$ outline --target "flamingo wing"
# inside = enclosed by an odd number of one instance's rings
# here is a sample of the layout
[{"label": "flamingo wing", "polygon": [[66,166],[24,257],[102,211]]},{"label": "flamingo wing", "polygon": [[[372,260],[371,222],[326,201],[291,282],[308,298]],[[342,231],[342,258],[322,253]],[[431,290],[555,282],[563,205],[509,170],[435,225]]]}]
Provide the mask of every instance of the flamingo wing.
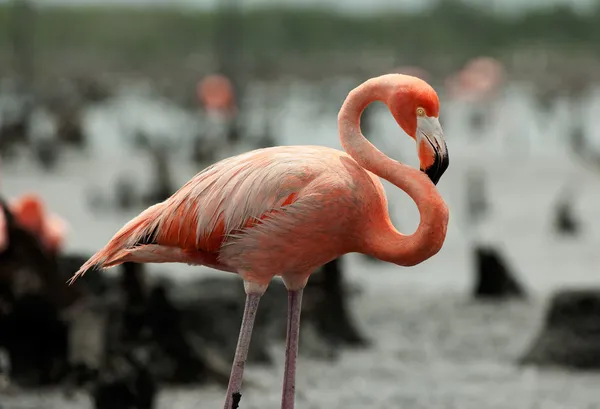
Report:
[{"label": "flamingo wing", "polygon": [[164,210],[149,229],[156,232],[154,238],[158,244],[176,246],[191,250],[199,250],[212,253],[218,251],[227,236],[259,222],[270,214],[294,202],[301,189],[313,179],[313,174],[308,167],[303,169],[304,158],[286,150],[273,148],[255,151],[224,160],[208,168],[194,177],[169,199],[165,203]]}]

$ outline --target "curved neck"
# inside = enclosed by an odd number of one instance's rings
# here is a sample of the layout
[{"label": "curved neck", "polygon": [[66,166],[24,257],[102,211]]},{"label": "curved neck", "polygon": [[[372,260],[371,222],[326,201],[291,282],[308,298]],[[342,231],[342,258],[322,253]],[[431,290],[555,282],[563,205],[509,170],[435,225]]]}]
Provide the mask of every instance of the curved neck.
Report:
[{"label": "curved neck", "polygon": [[338,125],[341,143],[345,151],[363,168],[388,181],[404,191],[415,201],[420,215],[420,222],[416,231],[411,235],[403,235],[394,228],[387,213],[371,218],[365,232],[364,242],[361,251],[382,260],[405,266],[415,265],[434,255],[440,250],[445,239],[448,220],[448,210],[436,187],[423,172],[391,159],[378,149],[365,138],[360,129],[360,117],[365,108],[374,101],[382,101],[389,107],[389,100],[393,91],[398,89],[401,76],[392,74],[370,79],[349,93],[338,115]]}]

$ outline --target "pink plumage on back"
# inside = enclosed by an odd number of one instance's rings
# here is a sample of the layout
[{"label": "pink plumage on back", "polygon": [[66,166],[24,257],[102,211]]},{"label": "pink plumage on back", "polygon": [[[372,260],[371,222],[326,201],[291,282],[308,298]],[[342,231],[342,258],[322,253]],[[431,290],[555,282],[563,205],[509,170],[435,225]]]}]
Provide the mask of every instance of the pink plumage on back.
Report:
[{"label": "pink plumage on back", "polygon": [[[298,172],[298,165],[309,158],[311,153],[294,152],[291,150],[269,148],[226,159],[210,167],[197,175],[165,203],[168,210],[150,228],[175,224],[180,226],[176,239],[179,243],[185,238],[181,236],[181,222],[172,216],[182,211],[189,217],[187,221],[192,221],[196,235],[194,245],[203,250],[208,251],[214,250],[213,245],[203,248],[207,240],[212,243],[210,239],[215,231],[222,230],[222,235],[226,236],[245,227],[247,223],[259,219],[268,212],[279,209],[291,195],[298,192],[308,181],[310,176]],[[164,239],[171,240],[175,238],[170,235]]]}]

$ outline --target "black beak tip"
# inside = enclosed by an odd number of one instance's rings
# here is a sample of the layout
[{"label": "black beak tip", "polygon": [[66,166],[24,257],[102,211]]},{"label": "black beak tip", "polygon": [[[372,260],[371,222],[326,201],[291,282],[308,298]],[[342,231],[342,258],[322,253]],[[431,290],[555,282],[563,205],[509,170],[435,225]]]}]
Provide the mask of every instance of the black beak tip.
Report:
[{"label": "black beak tip", "polygon": [[447,169],[449,164],[449,159],[447,155],[441,156],[436,154],[435,162],[429,167],[425,169],[420,170],[425,173],[430,179],[434,185],[437,185],[442,176]]},{"label": "black beak tip", "polygon": [[436,165],[432,166],[427,169],[421,169],[421,171],[425,173],[430,179],[434,185],[437,185],[440,179],[441,175],[438,174],[436,166],[434,166]]}]

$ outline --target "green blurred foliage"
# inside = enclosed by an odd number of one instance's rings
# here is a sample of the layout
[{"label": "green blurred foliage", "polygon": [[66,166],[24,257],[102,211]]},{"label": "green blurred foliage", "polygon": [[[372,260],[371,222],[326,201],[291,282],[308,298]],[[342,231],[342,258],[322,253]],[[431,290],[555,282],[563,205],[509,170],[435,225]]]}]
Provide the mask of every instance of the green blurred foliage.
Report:
[{"label": "green blurred foliage", "polygon": [[[533,12],[517,17],[502,17],[450,0],[446,0],[433,10],[422,14],[387,13],[377,16],[346,16],[323,10],[272,8],[249,11],[243,14],[243,53],[256,56],[279,56],[287,54],[317,55],[330,52],[381,51],[398,55],[409,54],[418,59],[429,54],[448,55],[463,60],[475,55],[498,55],[516,47],[546,47],[562,51],[583,50],[594,55],[600,54],[600,6],[592,13],[579,15],[565,7]],[[114,57],[148,61],[210,51],[216,42],[213,33],[218,20],[216,13],[158,8],[96,7],[40,8],[36,9],[36,17],[32,29],[36,51],[44,53],[86,52]],[[10,49],[11,5],[5,5],[0,8],[0,33],[0,51]]]}]

